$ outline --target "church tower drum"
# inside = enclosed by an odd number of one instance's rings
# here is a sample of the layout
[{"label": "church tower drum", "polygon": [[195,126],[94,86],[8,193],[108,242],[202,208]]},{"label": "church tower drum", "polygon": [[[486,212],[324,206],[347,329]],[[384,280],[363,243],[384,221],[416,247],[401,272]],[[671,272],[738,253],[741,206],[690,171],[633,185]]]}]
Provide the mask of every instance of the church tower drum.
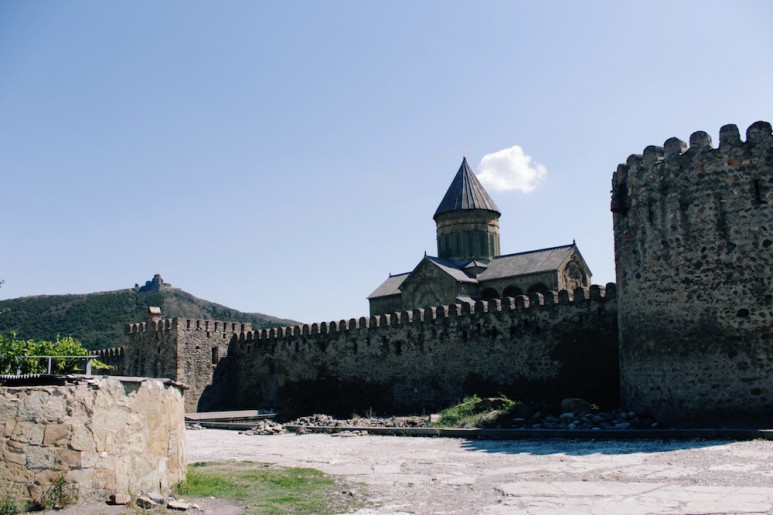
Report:
[{"label": "church tower drum", "polygon": [[498,208],[475,176],[468,164],[465,157],[457,173],[434,215],[437,235],[438,257],[461,264],[476,260],[488,261],[500,253],[499,219],[501,215]]}]

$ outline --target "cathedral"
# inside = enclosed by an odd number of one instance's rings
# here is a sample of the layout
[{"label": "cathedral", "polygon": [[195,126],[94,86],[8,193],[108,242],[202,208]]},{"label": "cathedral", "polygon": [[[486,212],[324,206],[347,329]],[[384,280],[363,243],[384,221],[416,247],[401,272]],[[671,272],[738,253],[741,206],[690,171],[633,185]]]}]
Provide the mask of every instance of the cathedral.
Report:
[{"label": "cathedral", "polygon": [[425,256],[411,272],[390,276],[368,297],[371,315],[382,314],[431,306],[488,300],[590,286],[591,273],[575,243],[512,254],[500,255],[499,219],[501,215],[499,209],[480,183],[464,158],[458,171],[434,215],[437,234],[437,257]]}]

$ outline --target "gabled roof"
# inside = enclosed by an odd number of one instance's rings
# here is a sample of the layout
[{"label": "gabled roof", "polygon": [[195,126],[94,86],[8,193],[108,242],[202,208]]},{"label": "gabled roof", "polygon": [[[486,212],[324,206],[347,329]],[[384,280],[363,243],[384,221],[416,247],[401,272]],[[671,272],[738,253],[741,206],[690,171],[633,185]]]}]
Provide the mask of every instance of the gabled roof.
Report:
[{"label": "gabled roof", "polygon": [[459,266],[452,262],[444,259],[430,256],[425,256],[413,271],[396,275],[392,275],[373,291],[367,298],[370,299],[401,294],[401,287],[404,281],[410,277],[426,260],[430,262],[457,282],[472,283],[479,282],[474,278],[469,277]]},{"label": "gabled roof", "polygon": [[498,256],[491,260],[487,269],[478,276],[479,282],[507,277],[557,270],[569,259],[574,252],[578,252],[576,244],[572,244],[508,255]]},{"label": "gabled roof", "polygon": [[403,281],[408,277],[410,273],[402,273],[404,274],[392,275],[373,291],[367,298],[369,299],[402,294],[399,288]]},{"label": "gabled roof", "polygon": [[475,209],[492,211],[500,213],[499,209],[480,183],[468,165],[465,157],[456,175],[436,211],[433,217],[434,218],[443,213],[460,210],[471,210]]},{"label": "gabled roof", "polygon": [[424,258],[432,262],[439,268],[458,282],[472,283],[476,283],[477,280],[468,276],[460,267],[451,261],[435,257],[427,256]]}]

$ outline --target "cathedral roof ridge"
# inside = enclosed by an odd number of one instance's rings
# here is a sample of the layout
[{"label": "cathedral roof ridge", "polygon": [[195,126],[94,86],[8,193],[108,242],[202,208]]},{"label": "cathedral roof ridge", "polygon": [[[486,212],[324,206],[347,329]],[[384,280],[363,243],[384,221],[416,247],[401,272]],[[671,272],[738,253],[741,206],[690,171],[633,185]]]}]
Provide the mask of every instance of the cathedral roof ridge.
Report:
[{"label": "cathedral roof ridge", "polygon": [[443,213],[461,210],[471,210],[475,209],[492,211],[497,213],[501,213],[496,205],[477,178],[468,164],[465,156],[459,169],[436,211],[433,218]]},{"label": "cathedral roof ridge", "polygon": [[555,246],[514,253],[495,256],[493,259],[497,259],[521,255],[531,254],[561,249],[567,249],[578,246],[574,241],[569,244]]}]

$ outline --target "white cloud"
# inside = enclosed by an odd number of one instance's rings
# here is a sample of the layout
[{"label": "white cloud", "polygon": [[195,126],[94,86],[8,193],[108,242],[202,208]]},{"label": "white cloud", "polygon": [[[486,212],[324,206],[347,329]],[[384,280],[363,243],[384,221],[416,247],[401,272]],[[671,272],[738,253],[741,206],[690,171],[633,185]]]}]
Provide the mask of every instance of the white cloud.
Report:
[{"label": "white cloud", "polygon": [[519,190],[525,193],[529,193],[535,190],[542,180],[546,178],[548,173],[545,166],[532,160],[531,156],[527,155],[520,146],[516,145],[483,156],[480,162],[477,177],[486,188],[501,191]]}]

